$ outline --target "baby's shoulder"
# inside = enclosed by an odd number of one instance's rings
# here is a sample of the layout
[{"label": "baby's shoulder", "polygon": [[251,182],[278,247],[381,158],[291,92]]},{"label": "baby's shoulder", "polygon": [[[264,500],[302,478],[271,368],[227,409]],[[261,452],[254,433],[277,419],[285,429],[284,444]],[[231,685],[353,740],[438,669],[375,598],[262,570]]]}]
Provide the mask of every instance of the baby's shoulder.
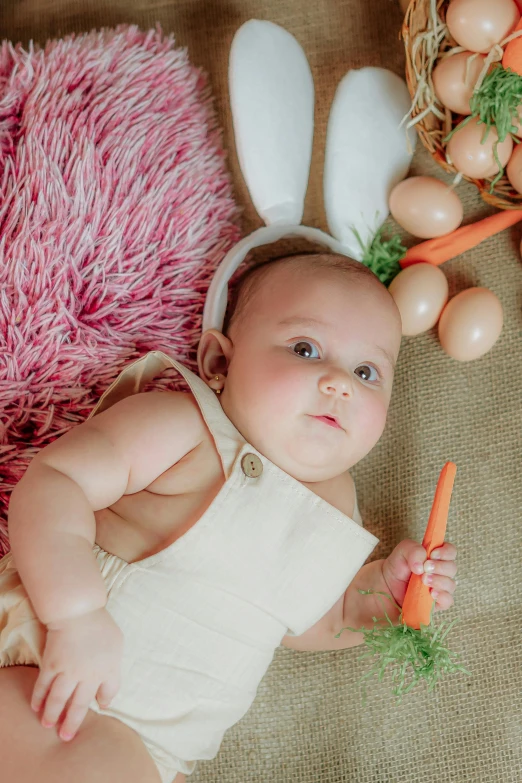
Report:
[{"label": "baby's shoulder", "polygon": [[163,444],[175,444],[180,457],[207,439],[207,428],[197,402],[190,392],[174,391],[144,391],[131,395],[120,400],[90,420],[92,426],[110,436],[115,442],[133,444],[140,443],[148,448],[157,450]]},{"label": "baby's shoulder", "polygon": [[119,416],[127,416],[132,419],[144,415],[155,419],[164,416],[172,417],[173,416],[197,414],[193,419],[197,420],[202,418],[198,405],[194,397],[190,392],[165,390],[154,390],[144,392],[132,393],[122,398],[95,416],[93,421],[99,421],[103,418],[115,418]]}]

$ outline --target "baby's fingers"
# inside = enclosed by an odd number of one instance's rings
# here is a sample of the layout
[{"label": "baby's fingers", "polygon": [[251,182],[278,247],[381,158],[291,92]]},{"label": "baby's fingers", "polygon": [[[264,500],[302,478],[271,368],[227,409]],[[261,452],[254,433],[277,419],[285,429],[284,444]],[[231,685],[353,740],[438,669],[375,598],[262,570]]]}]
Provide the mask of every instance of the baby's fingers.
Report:
[{"label": "baby's fingers", "polygon": [[59,733],[60,738],[65,741],[71,740],[77,732],[86,716],[89,706],[95,695],[92,686],[87,683],[80,683],[75,690],[61,727]]},{"label": "baby's fingers", "polygon": [[431,590],[431,594],[435,602],[434,611],[440,611],[449,609],[454,603],[453,596],[448,592],[439,592],[435,590]]},{"label": "baby's fingers", "polygon": [[96,699],[100,707],[104,708],[108,707],[110,703],[117,693],[119,689],[119,683],[115,677],[113,680],[102,683],[96,695]]},{"label": "baby's fingers", "polygon": [[444,542],[442,546],[436,549],[432,550],[431,555],[431,559],[436,560],[449,561],[453,561],[456,559],[457,553],[456,547],[452,544],[448,542]]},{"label": "baby's fingers", "polygon": [[42,725],[47,728],[55,726],[67,703],[76,688],[77,682],[67,677],[62,672],[54,679],[46,699],[42,719]]},{"label": "baby's fingers", "polygon": [[425,560],[423,568],[426,574],[435,574],[452,578],[454,578],[457,572],[457,565],[455,561],[449,561],[431,560]]},{"label": "baby's fingers", "polygon": [[450,608],[454,604],[453,594],[456,588],[456,584],[454,580],[448,577],[426,574],[422,578],[424,583],[430,586],[430,593],[432,597],[436,602],[434,607],[435,611],[445,610]]},{"label": "baby's fingers", "polygon": [[57,674],[56,672],[40,669],[39,675],[36,681],[31,699],[31,707],[35,712],[39,712],[44,702],[48,692]]},{"label": "baby's fingers", "polygon": [[450,578],[436,575],[425,574],[422,578],[422,581],[427,585],[429,585],[432,590],[439,593],[442,592],[446,592],[452,594],[456,591],[456,584],[454,580]]}]

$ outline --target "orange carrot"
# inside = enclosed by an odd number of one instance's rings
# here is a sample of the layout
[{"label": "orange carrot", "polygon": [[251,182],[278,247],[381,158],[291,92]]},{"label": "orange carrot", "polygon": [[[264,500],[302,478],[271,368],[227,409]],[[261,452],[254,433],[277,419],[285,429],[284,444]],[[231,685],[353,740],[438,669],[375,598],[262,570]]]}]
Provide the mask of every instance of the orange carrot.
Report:
[{"label": "orange carrot", "polygon": [[[448,513],[456,470],[456,465],[452,462],[447,462],[442,469],[439,478],[429,519],[422,544],[426,551],[429,559],[432,551],[443,544],[446,531]],[[429,626],[433,601],[429,587],[422,582],[422,576],[412,573],[407,588],[402,608],[402,623],[412,628],[419,630],[422,625]]]},{"label": "orange carrot", "polygon": [[[502,62],[502,64],[505,69],[509,68],[520,75],[522,75],[522,36],[515,38],[508,43],[504,51]],[[522,18],[513,32],[522,30]]]},{"label": "orange carrot", "polygon": [[421,262],[431,263],[435,265],[439,265],[471,249],[490,237],[510,226],[514,225],[522,219],[522,210],[503,210],[491,216],[469,225],[461,227],[449,234],[420,243],[409,249],[404,257],[399,263],[402,268]]}]

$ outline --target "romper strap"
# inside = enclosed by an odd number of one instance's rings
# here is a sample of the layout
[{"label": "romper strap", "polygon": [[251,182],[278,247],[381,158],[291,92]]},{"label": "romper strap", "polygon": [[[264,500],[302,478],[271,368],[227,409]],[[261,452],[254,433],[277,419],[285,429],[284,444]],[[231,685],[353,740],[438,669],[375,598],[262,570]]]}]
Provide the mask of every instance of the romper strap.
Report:
[{"label": "romper strap", "polygon": [[187,382],[199,406],[204,419],[213,437],[222,462],[226,479],[230,475],[234,462],[245,441],[239,432],[225,414],[215,394],[201,378],[161,351],[152,351],[127,366],[105,392],[91,413],[89,419],[107,409],[121,400],[139,392],[151,381],[162,373],[166,368],[171,367],[177,370]]}]

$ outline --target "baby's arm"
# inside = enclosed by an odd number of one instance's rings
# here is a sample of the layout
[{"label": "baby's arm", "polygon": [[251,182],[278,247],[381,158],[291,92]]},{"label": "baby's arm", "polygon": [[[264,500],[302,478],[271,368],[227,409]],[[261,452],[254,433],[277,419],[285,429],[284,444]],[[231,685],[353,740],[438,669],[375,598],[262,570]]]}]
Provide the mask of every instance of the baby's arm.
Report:
[{"label": "baby's arm", "polygon": [[[329,611],[315,624],[301,635],[297,636],[285,636],[282,641],[283,645],[292,649],[304,651],[328,651],[345,649],[361,645],[364,639],[363,634],[345,630],[337,640],[335,637],[341,629],[347,627],[358,628],[366,626],[369,620],[371,628],[370,606],[375,611],[374,602],[368,596],[366,603],[362,603],[358,589],[370,589],[369,584],[375,589],[382,589],[382,559],[365,565],[361,568],[344,593]],[[383,607],[379,607],[381,616]]]},{"label": "baby's arm", "polygon": [[115,670],[119,671],[120,633],[104,608],[107,598],[106,589],[92,550],[96,532],[94,512],[111,505],[123,495],[140,491],[199,444],[205,436],[203,421],[191,394],[152,392],[130,397],[74,429],[41,451],[34,459],[12,494],[9,509],[9,531],[14,562],[37,615],[48,630],[43,658],[33,696],[33,706],[37,709],[47,699],[42,721],[53,726],[69,697],[74,694],[64,726],[64,734],[73,734],[83,719],[88,706],[104,682],[112,683],[101,695],[106,702],[105,693],[117,691]]},{"label": "baby's arm", "polygon": [[[386,612],[393,623],[398,622],[399,612],[394,603],[402,604],[411,573],[424,573],[424,580],[431,578],[433,596],[436,600],[435,610],[447,610],[453,603],[453,595],[456,585],[454,579],[457,569],[455,561],[456,549],[452,544],[446,543],[432,553],[430,562],[426,560],[426,552],[420,544],[411,540],[403,540],[393,551],[388,558],[364,564],[337,603],[313,626],[300,636],[284,636],[283,645],[298,650],[339,650],[361,645],[364,634],[345,630],[337,640],[336,635],[344,628],[373,628],[373,617],[384,618]],[[360,590],[386,593],[393,596],[394,602],[382,596],[360,594]]]},{"label": "baby's arm", "polygon": [[79,615],[106,605],[106,590],[92,551],[96,533],[94,511],[108,507],[124,495],[140,491],[197,445],[203,437],[202,421],[189,394],[152,392],[127,398],[96,417],[76,427],[41,451],[33,460],[12,494],[9,507],[9,533],[14,560],[37,615],[44,624]]}]

